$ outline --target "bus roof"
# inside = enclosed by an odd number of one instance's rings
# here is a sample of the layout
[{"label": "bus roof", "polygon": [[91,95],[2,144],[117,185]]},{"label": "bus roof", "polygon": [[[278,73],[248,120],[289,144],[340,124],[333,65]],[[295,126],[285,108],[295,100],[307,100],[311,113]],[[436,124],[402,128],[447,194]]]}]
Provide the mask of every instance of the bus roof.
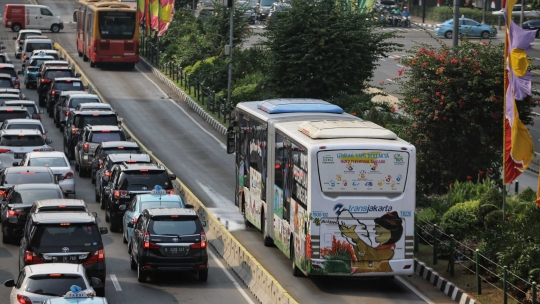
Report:
[{"label": "bus roof", "polygon": [[314,99],[307,99],[293,98],[287,99],[272,99],[263,101],[243,102],[237,104],[237,108],[266,122],[269,120],[307,120],[316,117],[320,119],[354,119],[359,120],[359,118],[346,113],[339,107],[322,100]]},{"label": "bus roof", "polygon": [[280,130],[295,140],[307,147],[343,143],[346,139],[350,143],[372,143],[376,145],[409,146],[411,145],[400,138],[393,132],[368,121],[352,120],[322,120],[314,121],[303,121],[281,122],[276,124],[276,129]]}]

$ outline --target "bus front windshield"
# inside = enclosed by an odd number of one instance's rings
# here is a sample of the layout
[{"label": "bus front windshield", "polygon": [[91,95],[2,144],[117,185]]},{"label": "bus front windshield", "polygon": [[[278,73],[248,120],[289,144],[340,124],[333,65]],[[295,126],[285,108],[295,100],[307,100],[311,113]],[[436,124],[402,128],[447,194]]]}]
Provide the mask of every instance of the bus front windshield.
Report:
[{"label": "bus front windshield", "polygon": [[102,39],[132,39],[134,35],[135,29],[135,19],[136,17],[135,12],[99,12],[98,16],[99,20],[99,31]]}]

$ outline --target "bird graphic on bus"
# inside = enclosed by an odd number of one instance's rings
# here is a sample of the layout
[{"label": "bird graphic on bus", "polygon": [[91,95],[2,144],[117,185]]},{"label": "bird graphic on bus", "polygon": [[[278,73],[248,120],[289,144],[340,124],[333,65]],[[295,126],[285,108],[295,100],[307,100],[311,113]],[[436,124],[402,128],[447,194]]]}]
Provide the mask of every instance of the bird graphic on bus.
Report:
[{"label": "bird graphic on bus", "polygon": [[348,162],[346,166],[346,168],[350,171],[352,171],[354,169],[352,163],[350,162]]},{"label": "bird graphic on bus", "polygon": [[342,176],[339,174],[336,175],[336,180],[339,182],[343,181],[342,180]]},{"label": "bird graphic on bus", "polygon": [[377,186],[382,186],[383,184],[383,180],[379,180],[377,184],[379,185]]},{"label": "bird graphic on bus", "polygon": [[360,178],[365,178],[366,174],[365,176],[366,172],[365,170],[361,170],[360,173]]},{"label": "bird graphic on bus", "polygon": [[377,168],[377,164],[372,164],[371,169],[373,171],[375,171]]},{"label": "bird graphic on bus", "polygon": [[390,182],[392,178],[391,175],[388,175],[385,180],[387,181],[385,182]]}]

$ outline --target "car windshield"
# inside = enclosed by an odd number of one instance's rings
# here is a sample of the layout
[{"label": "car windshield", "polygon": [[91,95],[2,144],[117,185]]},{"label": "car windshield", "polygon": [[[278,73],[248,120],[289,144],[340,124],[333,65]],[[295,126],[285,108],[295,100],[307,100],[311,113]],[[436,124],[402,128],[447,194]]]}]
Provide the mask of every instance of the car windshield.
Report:
[{"label": "car windshield", "polygon": [[82,83],[78,81],[73,81],[67,82],[61,81],[63,82],[56,82],[55,84],[55,88],[56,90],[65,91],[76,91],[84,89]]},{"label": "car windshield", "polygon": [[36,59],[32,60],[32,62],[28,65],[34,67],[36,66],[40,66],[43,62],[49,61],[54,59],[49,58],[45,58],[43,59]]},{"label": "car windshield", "polygon": [[100,239],[99,231],[95,224],[71,224],[62,226],[59,224],[54,225],[43,225],[37,226],[37,228],[31,243],[33,247],[65,246],[69,247],[74,246],[90,246],[98,240]]},{"label": "car windshield", "polygon": [[5,184],[15,185],[16,184],[28,184],[33,183],[50,184],[54,182],[53,176],[47,172],[31,172],[25,171],[27,172],[10,172],[6,174],[5,180]]},{"label": "car windshield", "polygon": [[164,235],[173,235],[177,236],[184,235],[191,235],[200,233],[202,228],[200,224],[196,219],[196,217],[185,217],[181,218],[159,218],[152,220],[149,226],[148,230],[151,234]]},{"label": "car windshield", "polygon": [[15,135],[3,135],[1,139],[0,140],[0,146],[18,146],[22,147],[33,146],[41,146],[46,145],[42,136],[30,135],[21,136]]},{"label": "car windshield", "polygon": [[13,88],[13,83],[11,79],[1,78],[0,79],[0,88]]},{"label": "car windshield", "polygon": [[0,56],[0,63],[7,63],[7,60],[5,56]]},{"label": "car windshield", "polygon": [[97,99],[87,98],[72,98],[70,101],[70,108],[75,108],[77,105],[85,103],[98,103],[101,101]]},{"label": "car windshield", "polygon": [[41,33],[37,32],[23,32],[25,33],[21,33],[20,38],[20,40],[25,40],[27,36],[41,36]]},{"label": "car windshield", "polygon": [[57,167],[68,167],[67,163],[63,157],[38,157],[29,159],[27,166],[36,166]]},{"label": "car windshield", "polygon": [[73,285],[77,285],[84,289],[87,289],[85,280],[79,275],[66,274],[62,274],[59,276],[53,276],[48,274],[46,275],[35,275],[28,278],[26,286],[25,291],[30,293],[39,294],[50,296],[63,296]]},{"label": "car windshield", "polygon": [[122,136],[121,132],[100,132],[96,133],[93,133],[92,137],[90,141],[94,143],[98,143],[112,141],[121,141],[125,140],[124,136]]},{"label": "car windshield", "polygon": [[14,68],[8,67],[0,67],[0,72],[3,73],[11,75],[11,76],[16,78],[17,76],[17,74]]},{"label": "car windshield", "polygon": [[41,126],[40,124],[35,124],[17,123],[11,123],[5,128],[8,129],[34,129],[44,133],[44,131]]},{"label": "car windshield", "polygon": [[99,24],[99,29],[100,35],[102,39],[129,39],[133,38],[135,30],[135,23],[136,13],[132,12],[121,12],[108,11],[104,12],[98,12]]},{"label": "car windshield", "polygon": [[140,207],[140,211],[147,209],[156,208],[183,208],[185,207],[183,203],[184,202],[179,201],[175,202],[168,201],[164,202],[156,201],[152,201],[154,202],[141,202]]},{"label": "car windshield", "polygon": [[21,104],[13,103],[4,104],[7,106],[22,106],[26,107],[27,111],[32,115],[37,113],[37,110],[35,105]]},{"label": "car windshield", "polygon": [[93,114],[93,116],[89,116],[85,115],[80,118],[83,118],[78,120],[79,124],[74,127],[78,128],[82,129],[85,125],[89,124],[90,125],[118,125],[118,121],[117,120],[116,115],[107,115]]},{"label": "car windshield", "polygon": [[13,119],[30,118],[31,115],[30,115],[28,111],[14,111],[10,112],[4,111],[0,111],[0,121],[2,121],[2,122],[8,119]]},{"label": "car windshield", "polygon": [[[51,43],[37,43],[39,42],[32,43],[28,42],[27,45],[26,52],[31,52],[35,50],[42,50],[40,49],[47,50],[53,50],[53,47]],[[30,39],[29,41],[31,41]]]},{"label": "car windshield", "polygon": [[11,203],[18,204],[27,203],[25,204],[30,204],[37,200],[54,199],[59,199],[64,198],[60,190],[54,189],[40,189],[36,190],[34,189],[32,190],[27,190],[15,191],[12,195]]},{"label": "car windshield", "polygon": [[170,188],[170,181],[168,175],[166,171],[156,170],[142,170],[138,171],[132,170],[134,171],[128,171],[124,173],[124,177],[120,187],[121,190],[143,190],[143,188],[149,189],[154,188],[155,185],[158,185],[164,188]]},{"label": "car windshield", "polygon": [[59,78],[64,77],[73,77],[74,75],[72,71],[70,70],[51,70],[46,72],[44,78],[49,79]]}]

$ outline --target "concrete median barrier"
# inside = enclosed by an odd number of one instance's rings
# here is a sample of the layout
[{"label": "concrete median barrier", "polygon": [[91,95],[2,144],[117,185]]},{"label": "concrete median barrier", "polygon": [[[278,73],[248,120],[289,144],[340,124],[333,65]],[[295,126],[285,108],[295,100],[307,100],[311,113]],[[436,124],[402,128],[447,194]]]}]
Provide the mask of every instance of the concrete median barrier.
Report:
[{"label": "concrete median barrier", "polygon": [[[195,210],[201,219],[206,222],[205,232],[209,243],[221,256],[246,285],[256,298],[263,303],[297,303],[279,283],[247,250],[226,228],[182,182],[177,178],[173,184],[176,192],[182,195],[186,203],[193,205]],[[55,43],[55,47],[63,58],[71,64],[74,70],[82,75],[81,79],[84,84],[88,86],[88,92],[99,96],[103,102],[107,103],[107,101],[68,53],[59,44]],[[122,126],[131,136],[133,141],[137,142],[151,157],[156,162],[163,164],[151,151],[144,146],[126,126]]]}]

